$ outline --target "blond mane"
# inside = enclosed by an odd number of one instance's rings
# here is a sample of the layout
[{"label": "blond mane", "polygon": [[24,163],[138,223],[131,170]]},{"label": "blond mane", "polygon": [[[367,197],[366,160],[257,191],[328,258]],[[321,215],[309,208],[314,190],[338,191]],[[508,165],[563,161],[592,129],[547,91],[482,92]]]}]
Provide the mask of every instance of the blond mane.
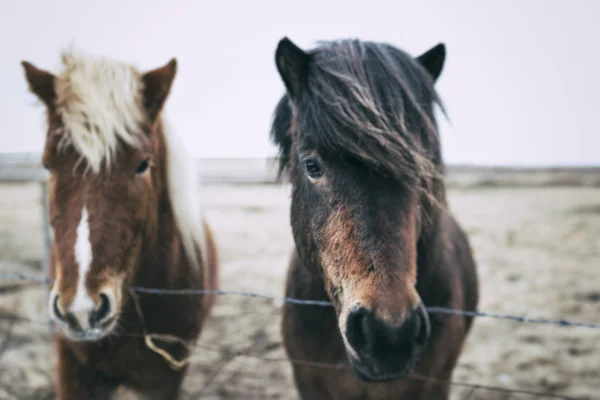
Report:
[{"label": "blond mane", "polygon": [[[143,106],[143,84],[140,71],[132,65],[104,58],[91,57],[70,49],[62,54],[63,71],[55,79],[56,103],[56,111],[61,118],[64,129],[56,134],[61,135],[61,147],[70,143],[86,162],[87,168],[97,174],[104,163],[107,168],[116,160],[115,156],[120,140],[131,146],[138,146],[145,133],[143,128],[147,118]],[[205,235],[198,191],[199,177],[195,162],[189,155],[174,130],[165,128],[164,133],[166,145],[167,181],[169,195],[173,212],[186,253],[194,264],[198,265],[198,252],[205,254]]]},{"label": "blond mane", "polygon": [[63,71],[55,79],[56,103],[56,111],[62,120],[65,132],[59,132],[62,136],[62,145],[72,144],[86,162],[88,167],[97,174],[103,162],[108,168],[114,160],[115,153],[120,139],[131,146],[137,146],[143,134],[142,124],[145,120],[142,104],[142,86],[139,72],[131,65],[102,58],[94,58],[75,51],[62,52]]}]

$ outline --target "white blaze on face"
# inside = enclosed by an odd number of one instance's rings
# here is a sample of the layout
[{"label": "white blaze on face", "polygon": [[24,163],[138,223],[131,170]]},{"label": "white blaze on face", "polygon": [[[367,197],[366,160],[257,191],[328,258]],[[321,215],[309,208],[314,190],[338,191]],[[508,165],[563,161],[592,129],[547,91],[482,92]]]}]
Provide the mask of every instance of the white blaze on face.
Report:
[{"label": "white blaze on face", "polygon": [[82,329],[89,329],[89,315],[94,309],[94,302],[89,296],[86,289],[85,284],[86,277],[92,262],[92,247],[90,241],[90,235],[87,208],[84,206],[82,213],[81,219],[78,225],[76,233],[77,235],[74,250],[75,259],[78,264],[78,281],[76,294],[68,310],[75,315]]}]

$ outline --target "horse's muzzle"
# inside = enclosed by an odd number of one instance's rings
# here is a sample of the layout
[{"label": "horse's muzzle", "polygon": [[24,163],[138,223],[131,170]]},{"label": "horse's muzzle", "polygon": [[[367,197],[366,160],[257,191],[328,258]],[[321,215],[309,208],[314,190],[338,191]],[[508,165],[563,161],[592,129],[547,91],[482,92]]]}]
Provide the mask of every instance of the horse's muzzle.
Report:
[{"label": "horse's muzzle", "polygon": [[91,303],[85,307],[70,307],[65,311],[60,305],[60,294],[52,293],[50,301],[50,315],[61,327],[66,336],[75,341],[93,341],[98,340],[105,336],[111,331],[116,319],[115,306],[108,295],[103,293],[99,295],[99,299],[95,304]]},{"label": "horse's muzzle", "polygon": [[430,324],[428,315],[423,305],[419,304],[400,325],[394,325],[381,319],[372,311],[362,306],[354,307],[348,314],[345,333],[347,345],[351,347],[352,351],[348,352],[350,362],[358,376],[364,381],[381,381],[397,379],[410,374],[426,348],[430,337]]}]

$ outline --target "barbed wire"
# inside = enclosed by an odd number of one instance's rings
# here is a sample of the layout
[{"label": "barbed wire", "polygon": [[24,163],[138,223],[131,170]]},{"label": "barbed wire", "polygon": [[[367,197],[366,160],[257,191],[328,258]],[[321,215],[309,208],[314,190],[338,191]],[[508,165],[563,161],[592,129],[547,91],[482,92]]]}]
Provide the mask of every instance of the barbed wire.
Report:
[{"label": "barbed wire", "polygon": [[[150,337],[160,340],[180,343],[193,352],[197,350],[214,352],[220,354],[225,354],[224,358],[217,366],[201,390],[202,393],[214,380],[227,364],[240,357],[252,358],[267,362],[275,362],[288,363],[310,367],[327,369],[351,371],[352,367],[346,363],[331,363],[296,359],[284,357],[271,357],[258,353],[245,350],[238,350],[234,351],[214,348],[192,341],[166,334],[159,334],[147,333],[143,328],[141,333],[120,332],[109,335],[111,338],[118,337],[131,337],[143,339]],[[538,398],[548,398],[564,400],[584,400],[577,397],[547,392],[523,389],[516,389],[451,380],[444,380],[413,373],[402,379],[424,381],[436,384],[467,388],[469,389],[466,399],[470,399],[476,391],[482,390],[510,395],[525,395]],[[15,323],[20,322],[48,326],[47,322],[38,321],[12,313],[0,311],[0,320],[9,320],[9,326],[2,346],[5,351]],[[189,357],[190,364],[197,359]],[[48,333],[59,333],[57,329]]]},{"label": "barbed wire", "polygon": [[[214,290],[200,289],[171,289],[138,287],[134,285],[131,289],[139,293],[144,293],[158,295],[198,295],[213,294],[219,296],[239,296],[263,299],[290,304],[331,307],[332,303],[328,301],[299,299],[282,296],[276,296],[263,294],[254,292],[234,290],[224,290],[218,289]],[[442,307],[426,307],[428,312],[433,314],[437,313],[442,314],[508,320],[522,323],[554,325],[564,327],[578,327],[592,329],[600,329],[600,323],[592,323],[573,321],[563,318],[545,319],[547,318],[532,318],[524,316],[468,310],[459,310]],[[51,279],[47,277],[32,276],[19,273],[0,273],[0,280],[7,281],[36,282],[46,284],[51,283]]]}]

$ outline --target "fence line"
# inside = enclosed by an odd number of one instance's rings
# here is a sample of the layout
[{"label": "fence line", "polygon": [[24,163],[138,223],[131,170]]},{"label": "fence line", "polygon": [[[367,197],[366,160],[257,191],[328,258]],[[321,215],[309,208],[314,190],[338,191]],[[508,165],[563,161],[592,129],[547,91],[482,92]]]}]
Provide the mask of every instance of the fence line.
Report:
[{"label": "fence line", "polygon": [[[131,289],[139,293],[143,293],[161,295],[195,295],[214,294],[218,296],[239,296],[271,300],[283,303],[312,306],[322,306],[329,307],[333,304],[328,301],[296,299],[288,297],[267,295],[259,293],[234,290],[176,289],[147,288],[134,286]],[[508,320],[523,323],[553,325],[565,327],[578,327],[592,329],[600,329],[600,323],[591,323],[575,321],[571,321],[565,318],[550,319],[538,318],[531,318],[524,316],[477,311],[465,310],[459,310],[442,307],[426,307],[428,312],[434,314],[442,314]],[[37,277],[19,273],[11,274],[6,274],[0,273],[0,280],[34,282],[50,284],[51,280],[47,277]]]},{"label": "fence line", "polygon": [[[413,373],[402,379],[417,380],[458,387],[471,389],[464,400],[470,399],[475,392],[480,390],[505,394],[510,396],[515,395],[525,395],[538,398],[548,398],[566,400],[581,400],[575,397],[547,392],[522,389],[513,389],[490,385],[475,384],[466,382],[449,380],[442,380]],[[351,365],[342,362],[337,364],[296,359],[284,357],[269,357],[259,353],[239,350],[227,353],[227,354],[210,376],[207,382],[200,391],[204,391],[214,380],[226,365],[240,357],[246,357],[258,359],[262,361],[288,363],[317,368],[352,371]],[[221,354],[224,350],[202,345],[196,342],[191,342],[175,336],[143,332],[138,334],[137,333],[114,333],[110,337],[133,337],[146,338],[151,337],[165,341],[175,341],[181,343],[192,352],[196,349]],[[0,358],[7,348],[15,323],[20,322],[47,326],[46,322],[37,321],[12,313],[0,312],[0,320],[9,320],[9,326],[1,346]]]}]

